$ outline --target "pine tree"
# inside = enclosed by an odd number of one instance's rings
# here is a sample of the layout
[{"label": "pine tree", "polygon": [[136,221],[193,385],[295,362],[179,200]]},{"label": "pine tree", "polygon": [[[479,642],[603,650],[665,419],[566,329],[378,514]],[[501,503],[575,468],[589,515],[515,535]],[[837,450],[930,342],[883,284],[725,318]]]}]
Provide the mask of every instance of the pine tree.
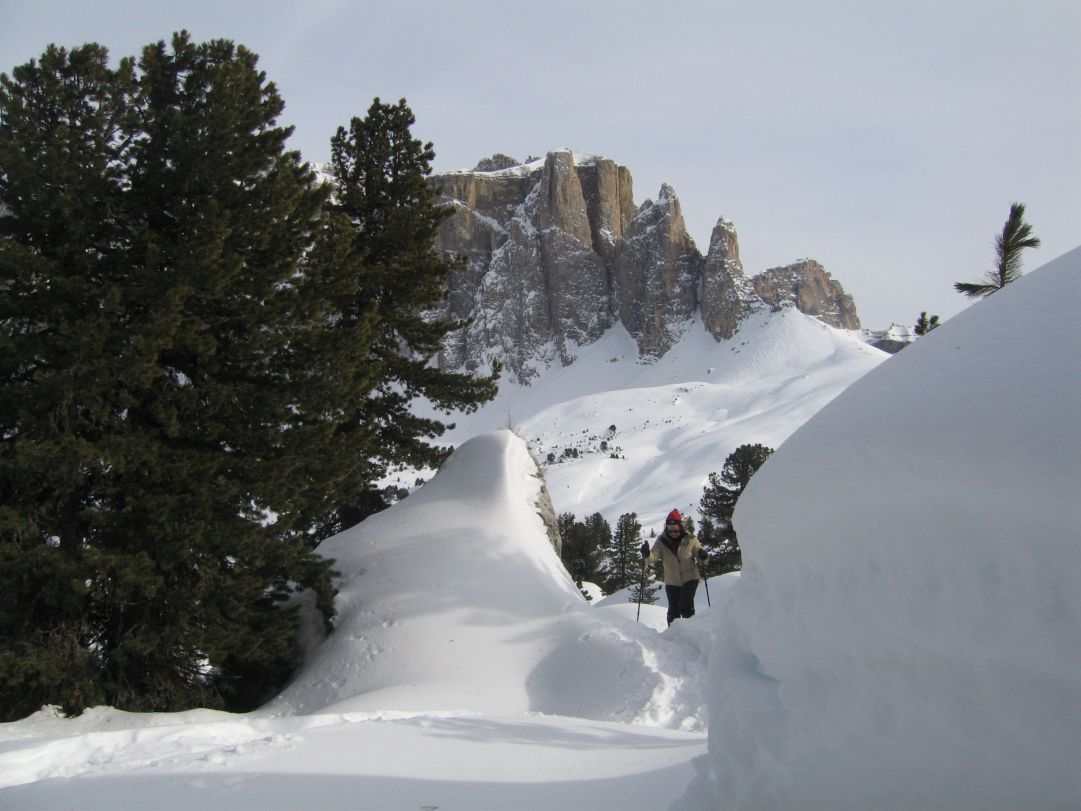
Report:
[{"label": "pine tree", "polygon": [[1021,253],[1024,248],[1036,248],[1040,246],[1040,239],[1032,235],[1032,226],[1024,221],[1025,205],[1016,202],[1011,205],[1010,213],[1001,233],[996,238],[996,267],[985,274],[986,281],[978,283],[955,283],[955,289],[970,298],[983,298],[997,291],[1021,277],[1022,258]]},{"label": "pine tree", "polygon": [[561,560],[574,581],[580,584],[584,582],[596,582],[600,579],[602,551],[611,544],[612,536],[610,525],[598,512],[589,516],[582,522],[575,521],[573,515],[565,513],[560,515],[557,520],[563,541],[561,551]]},{"label": "pine tree", "polygon": [[87,584],[92,571],[83,537],[96,521],[89,495],[100,489],[103,475],[94,443],[110,420],[117,371],[112,349],[122,270],[105,259],[111,247],[125,236],[117,215],[125,179],[121,170],[126,144],[117,134],[124,121],[134,79],[131,61],[109,70],[107,52],[99,46],[87,46],[70,52],[51,46],[41,57],[0,78],[0,426],[0,720],[10,720],[49,702],[60,703],[83,683],[85,700],[98,701],[103,696],[90,677],[97,665],[87,620]]},{"label": "pine tree", "polygon": [[628,587],[639,580],[641,564],[640,548],[642,527],[638,521],[636,513],[627,513],[620,516],[607,551],[607,560],[604,567],[604,579],[601,587],[605,594],[610,594]]},{"label": "pine tree", "polygon": [[464,325],[437,316],[447,297],[447,278],[460,264],[437,255],[433,242],[439,225],[452,211],[435,203],[437,191],[428,181],[434,156],[432,145],[412,138],[410,129],[416,120],[404,99],[395,105],[383,104],[375,98],[365,118],[353,117],[348,128],[341,127],[331,141],[335,196],[329,207],[332,265],[350,264],[357,269],[356,284],[343,291],[338,320],[347,325],[369,322],[375,330],[375,339],[361,360],[375,383],[340,433],[357,432],[363,435],[369,469],[344,496],[337,518],[320,531],[326,535],[347,527],[383,505],[372,485],[394,465],[418,467],[439,466],[449,450],[429,443],[451,427],[436,419],[418,417],[408,406],[417,398],[425,398],[448,414],[456,408],[469,412],[495,396],[499,365],[486,377],[437,369],[433,361],[447,335]]},{"label": "pine tree", "polygon": [[703,520],[709,520],[717,552],[711,555],[711,571],[717,574],[741,569],[741,552],[738,540],[732,521],[734,510],[740,496],[752,477],[773,452],[771,448],[758,444],[746,444],[739,447],[727,458],[720,474],[710,473],[700,504]]},{"label": "pine tree", "polygon": [[295,588],[314,587],[328,616],[332,593],[330,564],[312,556],[310,523],[340,473],[329,450],[346,446],[318,439],[332,432],[338,369],[310,370],[315,348],[328,343],[326,293],[318,279],[298,271],[314,239],[325,197],[309,167],[283,148],[290,131],[275,125],[283,104],[250,52],[223,40],[196,46],[182,33],[110,71],[105,50],[93,45],[68,52],[55,48],[3,78],[0,101],[0,288],[4,289],[0,365],[0,560],[3,580],[0,601],[0,701],[8,718],[75,697],[135,710],[173,710],[201,704],[246,709],[265,699],[285,678],[296,661],[295,616],[282,605]]},{"label": "pine tree", "polygon": [[644,582],[640,580],[634,582],[629,596],[627,601],[648,605],[653,605],[658,601],[660,588],[655,580],[647,578]]},{"label": "pine tree", "polygon": [[925,335],[939,326],[939,315],[932,315],[929,319],[926,311],[921,311],[920,315],[914,327],[914,331],[917,336],[921,336]]},{"label": "pine tree", "polygon": [[[707,553],[707,557],[700,565],[700,570],[705,577],[710,577],[724,572],[718,570],[718,566],[723,564],[721,559],[726,553],[724,545],[724,540],[717,532],[711,519],[707,516],[702,516],[697,536],[700,542]],[[730,570],[725,567],[725,571]]]}]

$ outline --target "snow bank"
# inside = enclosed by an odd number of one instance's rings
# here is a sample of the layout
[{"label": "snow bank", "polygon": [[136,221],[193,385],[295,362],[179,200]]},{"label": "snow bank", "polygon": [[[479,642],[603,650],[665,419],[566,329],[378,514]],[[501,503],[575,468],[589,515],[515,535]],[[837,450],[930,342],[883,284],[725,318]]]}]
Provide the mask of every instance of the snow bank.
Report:
[{"label": "snow bank", "polygon": [[710,748],[717,803],[725,807],[874,808],[1076,807],[1081,795],[1081,427],[1081,375],[1076,320],[1081,308],[1081,249],[1077,249],[973,306],[858,381],[798,430],[759,471],[741,500],[735,518],[744,551],[744,570],[724,614],[711,618],[721,642],[712,664]]},{"label": "snow bank", "polygon": [[705,729],[701,692],[704,664],[699,641],[661,636],[646,626],[618,616],[594,612],[570,578],[551,545],[537,507],[542,483],[524,442],[508,430],[476,436],[453,453],[433,480],[396,506],[321,544],[318,552],[334,559],[342,576],[336,631],[313,652],[293,683],[261,712],[274,715],[386,711],[479,713],[509,715],[533,712],[688,729]]},{"label": "snow bank", "polygon": [[439,713],[427,714],[362,713],[270,718],[206,712],[146,715],[97,708],[78,719],[64,719],[44,712],[14,724],[0,725],[0,808],[93,811],[203,809],[230,811],[329,809],[416,811],[424,808],[467,809],[666,808],[694,771],[688,763],[705,751],[703,734],[566,718],[469,716]]}]

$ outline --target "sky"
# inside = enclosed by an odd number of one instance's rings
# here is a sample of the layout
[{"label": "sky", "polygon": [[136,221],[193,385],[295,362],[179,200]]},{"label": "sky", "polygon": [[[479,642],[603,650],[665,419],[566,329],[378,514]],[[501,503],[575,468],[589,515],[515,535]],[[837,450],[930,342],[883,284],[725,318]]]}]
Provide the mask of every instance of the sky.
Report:
[{"label": "sky", "polygon": [[1075,55],[1081,36],[1081,4],[1073,0],[1036,0],[1021,7],[1011,0],[677,1],[665,4],[637,0],[527,3],[510,0],[319,0],[308,2],[0,0],[0,70],[7,71],[41,53],[47,44],[103,43],[117,59],[184,28],[198,41],[227,37],[251,48],[286,102],[283,122],[296,127],[291,146],[312,162],[326,161],[333,131],[366,111],[373,98],[407,101],[417,117],[413,135],[434,144],[436,172],[472,168],[480,158],[499,152],[522,160],[561,147],[603,155],[629,168],[634,178],[636,203],[655,198],[662,182],[675,188],[691,235],[704,253],[718,217],[734,221],[747,274],[809,258],[817,259],[854,296],[864,327],[883,330],[893,322],[912,325],[923,310],[947,319],[969,305],[952,284],[977,280],[994,265],[994,240],[1015,201],[1023,202],[1042,248],[1025,256],[1030,270],[1081,244],[1081,63]]}]

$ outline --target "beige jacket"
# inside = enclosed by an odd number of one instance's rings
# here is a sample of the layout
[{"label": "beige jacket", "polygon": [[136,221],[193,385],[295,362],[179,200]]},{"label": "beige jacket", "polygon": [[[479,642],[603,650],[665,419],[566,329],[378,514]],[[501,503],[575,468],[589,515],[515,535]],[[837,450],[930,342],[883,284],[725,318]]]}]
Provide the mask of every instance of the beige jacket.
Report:
[{"label": "beige jacket", "polygon": [[677,550],[677,555],[673,553],[663,541],[663,536],[658,537],[652,547],[648,560],[652,563],[659,559],[663,562],[664,576],[665,585],[681,586],[688,581],[701,579],[694,558],[703,547],[695,535],[685,533]]}]

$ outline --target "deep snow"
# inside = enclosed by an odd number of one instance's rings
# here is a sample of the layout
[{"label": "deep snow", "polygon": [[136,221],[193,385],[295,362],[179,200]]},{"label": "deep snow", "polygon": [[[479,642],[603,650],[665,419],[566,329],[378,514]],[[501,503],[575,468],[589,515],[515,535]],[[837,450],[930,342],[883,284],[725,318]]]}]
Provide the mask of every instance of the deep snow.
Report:
[{"label": "deep snow", "polygon": [[1076,808],[1081,802],[1081,362],[1076,322],[1081,308],[1081,249],[1077,249],[971,307],[857,382],[797,431],[760,470],[739,502],[734,520],[742,542],[745,566],[724,616],[711,618],[721,642],[712,663],[710,746],[719,803],[728,807],[873,808]]},{"label": "deep snow", "polygon": [[[616,426],[633,476],[596,471],[599,454],[547,470],[550,482],[577,469],[590,494],[575,512],[636,510],[647,527],[700,492],[702,470],[718,469],[727,451],[748,440],[780,446],[752,482],[735,515],[746,562],[742,576],[711,580],[712,607],[657,634],[647,605],[638,624],[626,599],[587,604],[556,560],[534,505],[541,486],[525,444],[510,431],[487,432],[461,445],[437,476],[398,506],[323,544],[344,573],[336,634],[314,645],[306,666],[277,700],[254,714],[133,715],[99,707],[74,720],[47,711],[0,727],[0,808],[747,808],[1035,808],[1076,807],[1081,796],[1081,543],[1081,366],[1073,323],[1081,307],[1081,248],[967,310],[889,361],[792,311],[751,326],[722,359],[692,350],[649,368],[618,359],[608,368],[617,394],[603,395],[603,364],[554,371],[532,406],[529,392],[508,392],[501,401],[534,448],[584,414],[602,428],[622,401],[624,420]],[[598,400],[568,405],[557,397],[573,392]],[[804,342],[786,349],[785,331]]]}]

